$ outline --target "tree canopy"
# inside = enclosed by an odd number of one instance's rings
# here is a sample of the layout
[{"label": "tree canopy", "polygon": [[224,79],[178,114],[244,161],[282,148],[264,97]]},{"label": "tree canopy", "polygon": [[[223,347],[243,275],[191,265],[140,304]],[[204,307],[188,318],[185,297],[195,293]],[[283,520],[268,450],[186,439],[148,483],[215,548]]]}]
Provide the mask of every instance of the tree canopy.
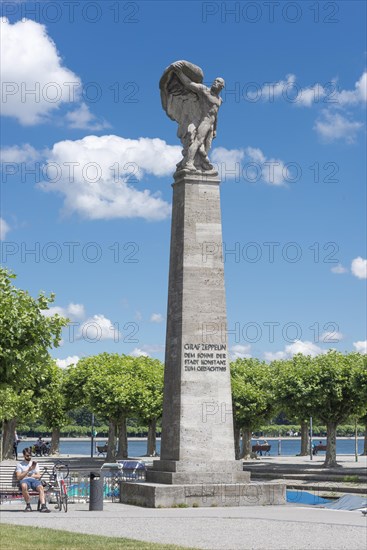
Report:
[{"label": "tree canopy", "polygon": [[235,427],[238,431],[241,427],[243,434],[243,443],[242,456],[248,456],[251,451],[251,435],[253,430],[259,427],[274,414],[276,402],[274,396],[271,380],[271,373],[269,365],[254,358],[238,359],[231,364],[232,396]]},{"label": "tree canopy", "polygon": [[42,375],[42,368],[49,362],[49,348],[58,346],[60,341],[62,328],[67,325],[68,320],[58,315],[45,316],[44,312],[55,299],[54,293],[48,296],[41,292],[37,298],[33,298],[28,292],[17,288],[11,283],[16,276],[4,268],[0,268],[0,283],[1,297],[0,320],[0,331],[1,335],[0,352],[1,383],[13,387],[32,388]]},{"label": "tree canopy", "polygon": [[27,419],[31,419],[35,411],[32,401],[36,400],[48,379],[48,367],[50,360],[49,349],[58,346],[60,341],[62,328],[67,325],[68,320],[58,315],[45,316],[45,311],[54,300],[54,295],[47,296],[42,292],[34,299],[29,293],[14,286],[12,282],[15,278],[14,274],[4,268],[0,268],[0,288],[1,296],[0,319],[0,332],[1,336],[0,349],[0,411],[1,415],[0,419],[3,425],[3,458],[11,458],[13,440],[17,419],[22,415],[27,414]]}]

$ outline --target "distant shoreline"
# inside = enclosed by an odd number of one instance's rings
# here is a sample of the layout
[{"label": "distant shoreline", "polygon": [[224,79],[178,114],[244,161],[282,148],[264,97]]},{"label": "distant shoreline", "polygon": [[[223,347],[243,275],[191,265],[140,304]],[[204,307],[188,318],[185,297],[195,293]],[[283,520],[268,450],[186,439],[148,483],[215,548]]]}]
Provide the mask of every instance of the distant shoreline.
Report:
[{"label": "distant shoreline", "polygon": [[[301,440],[301,436],[295,436],[277,437],[271,436],[273,437],[252,437],[253,440],[262,440],[275,441],[282,440],[280,441],[293,440]],[[91,442],[91,437],[61,437],[60,441],[67,442],[80,441],[78,442],[87,441]],[[147,441],[147,437],[128,437],[128,441]],[[106,442],[108,437],[97,437],[93,438],[95,442]],[[336,439],[343,440],[353,440],[356,438],[353,436],[341,436]],[[30,442],[38,440],[37,437],[28,437],[25,439],[20,440],[20,443],[24,441]],[[326,436],[313,436],[312,440],[326,440]],[[365,436],[358,436],[357,440],[363,440]],[[51,440],[51,437],[45,436],[47,437],[43,437],[44,440]],[[162,439],[158,436],[155,440],[159,441]]]}]

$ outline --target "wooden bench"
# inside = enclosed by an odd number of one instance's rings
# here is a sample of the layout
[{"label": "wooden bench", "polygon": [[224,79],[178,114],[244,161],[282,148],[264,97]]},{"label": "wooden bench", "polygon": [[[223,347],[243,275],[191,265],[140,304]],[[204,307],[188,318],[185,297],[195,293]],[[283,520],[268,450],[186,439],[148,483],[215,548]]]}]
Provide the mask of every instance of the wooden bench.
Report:
[{"label": "wooden bench", "polygon": [[327,445],[321,444],[323,445],[318,444],[320,445],[315,445],[313,448],[313,455],[315,455],[320,451],[326,451],[327,449]]},{"label": "wooden bench", "polygon": [[257,452],[261,453],[264,452],[265,454],[269,454],[271,449],[271,445],[267,444],[268,445],[260,445],[256,444],[252,446],[252,452]]},{"label": "wooden bench", "polygon": [[98,455],[99,456],[107,453],[108,449],[108,445],[106,444],[104,445],[96,445],[96,451]]},{"label": "wooden bench", "polygon": [[[0,504],[7,500],[19,500],[23,499],[22,493],[20,487],[19,482],[16,477],[16,464],[12,463],[2,463],[0,466]],[[39,469],[42,476],[43,473],[42,481],[49,482],[49,473],[51,475],[54,463],[39,463]],[[37,491],[30,490],[28,494],[32,497],[40,495]],[[44,492],[47,499],[47,487]]]}]

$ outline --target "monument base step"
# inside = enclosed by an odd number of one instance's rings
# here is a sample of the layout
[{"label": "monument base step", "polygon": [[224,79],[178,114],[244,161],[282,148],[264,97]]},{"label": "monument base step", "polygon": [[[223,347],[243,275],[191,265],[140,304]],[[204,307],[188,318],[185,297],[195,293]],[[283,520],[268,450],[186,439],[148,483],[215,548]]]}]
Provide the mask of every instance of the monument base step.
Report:
[{"label": "monument base step", "polygon": [[228,483],[226,484],[240,483],[244,484],[250,482],[250,473],[243,471],[221,472],[222,471],[210,472],[193,471],[183,472],[162,471],[152,469],[147,471],[146,476],[147,482],[153,483],[182,485],[203,484],[211,483],[212,484],[217,484]]},{"label": "monument base step", "polygon": [[286,501],[286,485],[281,482],[222,483],[188,484],[169,485],[154,483],[120,482],[120,503],[154,508],[163,507],[205,507],[216,506],[221,507],[232,506],[284,505]]},{"label": "monument base step", "polygon": [[219,472],[227,473],[237,471],[243,472],[243,464],[242,460],[229,460],[199,459],[169,460],[160,458],[153,461],[152,469],[167,472],[210,472],[214,473]]}]

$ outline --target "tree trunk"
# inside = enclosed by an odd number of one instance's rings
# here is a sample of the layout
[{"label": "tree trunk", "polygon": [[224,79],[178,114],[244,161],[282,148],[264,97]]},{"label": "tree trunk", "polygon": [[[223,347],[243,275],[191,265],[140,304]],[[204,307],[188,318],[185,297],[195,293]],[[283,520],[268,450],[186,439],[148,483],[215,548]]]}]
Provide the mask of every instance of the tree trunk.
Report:
[{"label": "tree trunk", "polygon": [[306,421],[301,421],[301,450],[299,455],[297,456],[307,456],[309,453],[309,429],[308,422]]},{"label": "tree trunk", "polygon": [[122,417],[118,423],[118,449],[116,459],[127,459],[128,457],[128,446],[127,433],[126,418]]},{"label": "tree trunk", "polygon": [[367,422],[365,426],[364,439],[364,444],[363,453],[361,454],[366,455],[367,455]]},{"label": "tree trunk", "polygon": [[108,441],[107,445],[108,445],[106,461],[111,462],[115,461],[116,457],[116,425],[114,421],[110,419],[109,424]]},{"label": "tree trunk", "polygon": [[240,457],[245,459],[250,458],[252,449],[251,445],[252,431],[251,427],[249,426],[246,426],[242,427],[242,448],[241,452]]},{"label": "tree trunk", "polygon": [[336,432],[337,422],[327,422],[327,445],[325,461],[322,467],[333,468],[338,466],[336,460]]},{"label": "tree trunk", "polygon": [[53,428],[52,431],[51,444],[50,455],[59,455],[60,435],[60,428]]},{"label": "tree trunk", "polygon": [[238,460],[240,459],[241,452],[240,443],[240,428],[238,428],[235,424],[234,427],[234,433],[235,453],[235,459]]},{"label": "tree trunk", "polygon": [[14,439],[15,441],[16,418],[9,420],[3,420],[3,460],[10,459],[14,458],[13,451]]},{"label": "tree trunk", "polygon": [[157,421],[158,420],[154,419],[149,422],[148,427],[147,449],[147,456],[151,457],[152,456],[156,456],[156,423]]}]

